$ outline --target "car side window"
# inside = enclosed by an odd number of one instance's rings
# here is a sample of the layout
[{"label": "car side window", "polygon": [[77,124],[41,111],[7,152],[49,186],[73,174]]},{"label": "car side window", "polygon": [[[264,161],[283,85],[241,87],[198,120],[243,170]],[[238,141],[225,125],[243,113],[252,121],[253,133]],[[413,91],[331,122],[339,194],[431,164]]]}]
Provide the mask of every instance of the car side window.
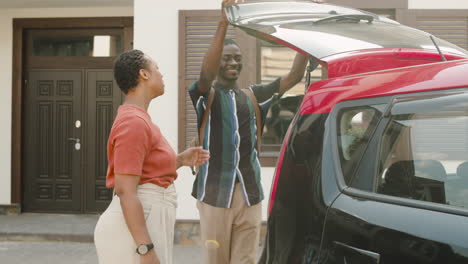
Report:
[{"label": "car side window", "polygon": [[[456,108],[458,104],[458,109],[434,109],[432,104],[425,105],[420,102],[413,108],[417,111],[407,111],[391,115],[390,119],[382,135],[381,142],[377,175],[375,183],[375,192],[387,195],[416,200],[459,207],[468,209],[468,109],[462,109],[467,105],[440,101],[441,108],[444,104]],[[405,109],[411,109],[411,103],[406,103]]]},{"label": "car side window", "polygon": [[358,107],[344,108],[339,112],[337,121],[338,145],[342,170],[346,183],[349,183],[358,164],[375,129],[382,114],[382,110],[383,106],[360,106]]}]

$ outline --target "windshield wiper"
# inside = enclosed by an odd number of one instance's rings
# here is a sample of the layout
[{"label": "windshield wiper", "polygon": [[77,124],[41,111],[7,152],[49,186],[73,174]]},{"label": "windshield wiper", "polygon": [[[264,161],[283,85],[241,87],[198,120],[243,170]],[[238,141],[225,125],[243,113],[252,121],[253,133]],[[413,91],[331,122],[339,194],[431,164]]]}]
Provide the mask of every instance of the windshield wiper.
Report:
[{"label": "windshield wiper", "polygon": [[354,15],[350,14],[345,14],[347,15],[337,15],[324,18],[314,21],[314,24],[320,24],[326,22],[335,21],[337,22],[349,20],[348,21],[358,22],[362,20],[366,20],[370,25],[373,21],[375,16],[358,14]]}]

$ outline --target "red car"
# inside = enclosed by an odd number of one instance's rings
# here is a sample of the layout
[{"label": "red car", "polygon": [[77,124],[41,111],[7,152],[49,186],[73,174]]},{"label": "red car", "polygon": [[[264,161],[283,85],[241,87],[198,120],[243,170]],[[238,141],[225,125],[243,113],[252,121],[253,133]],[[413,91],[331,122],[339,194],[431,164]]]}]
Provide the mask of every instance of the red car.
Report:
[{"label": "red car", "polygon": [[269,205],[267,237],[260,263],[382,263],[386,264],[445,263],[468,263],[468,51],[418,30],[404,26],[394,21],[363,11],[331,5],[306,2],[243,3],[226,9],[231,23],[258,38],[283,45],[319,60],[327,75],[326,79],[310,84],[298,112],[291,123],[284,139],[273,182]]}]

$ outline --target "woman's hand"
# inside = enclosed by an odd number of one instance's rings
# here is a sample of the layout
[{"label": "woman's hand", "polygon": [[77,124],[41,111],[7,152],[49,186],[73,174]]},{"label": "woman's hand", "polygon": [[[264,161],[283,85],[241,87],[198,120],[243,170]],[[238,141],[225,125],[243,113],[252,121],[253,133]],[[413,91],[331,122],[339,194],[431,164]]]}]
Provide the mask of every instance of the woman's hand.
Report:
[{"label": "woman's hand", "polygon": [[160,264],[160,263],[159,259],[155,253],[154,249],[151,249],[147,254],[143,255],[140,256],[140,264]]},{"label": "woman's hand", "polygon": [[181,153],[177,155],[177,168],[179,168],[183,166],[199,166],[203,165],[206,161],[208,161],[210,157],[210,153],[206,150],[205,150],[201,147],[191,147],[193,148],[189,148]]}]

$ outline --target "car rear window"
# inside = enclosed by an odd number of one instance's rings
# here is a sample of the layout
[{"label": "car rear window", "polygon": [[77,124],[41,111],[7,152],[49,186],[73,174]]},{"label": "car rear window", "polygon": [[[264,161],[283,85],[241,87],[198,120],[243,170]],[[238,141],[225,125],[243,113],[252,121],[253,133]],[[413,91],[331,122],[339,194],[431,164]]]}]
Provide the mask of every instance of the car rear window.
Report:
[{"label": "car rear window", "polygon": [[381,137],[380,151],[378,161],[377,176],[374,183],[374,191],[378,193],[392,196],[441,204],[464,208],[468,208],[468,92],[438,95],[396,103],[392,109],[390,119]]}]

